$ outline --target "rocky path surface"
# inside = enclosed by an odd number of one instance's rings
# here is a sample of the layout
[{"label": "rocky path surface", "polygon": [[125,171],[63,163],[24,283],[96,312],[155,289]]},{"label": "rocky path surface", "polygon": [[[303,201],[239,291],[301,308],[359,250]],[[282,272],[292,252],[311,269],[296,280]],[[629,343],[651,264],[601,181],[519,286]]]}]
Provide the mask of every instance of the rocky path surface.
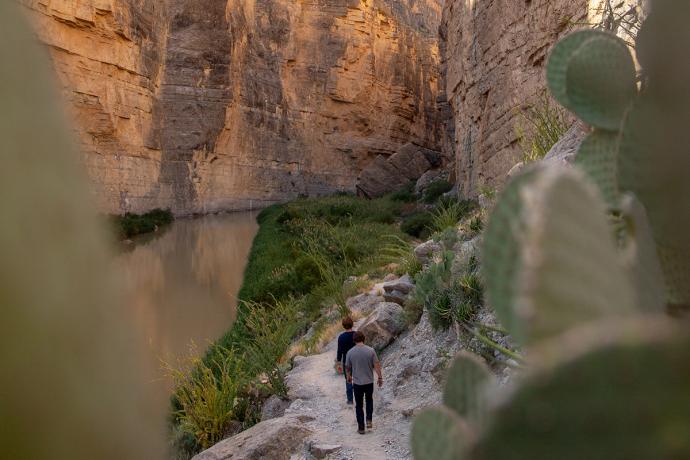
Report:
[{"label": "rocky path surface", "polygon": [[386,393],[377,387],[374,393],[374,403],[375,411],[372,430],[368,430],[364,436],[357,433],[357,425],[353,406],[346,405],[344,377],[335,373],[333,366],[337,344],[334,340],[320,354],[300,359],[298,365],[289,375],[290,396],[293,402],[285,414],[313,417],[306,425],[314,433],[307,441],[310,453],[340,459],[400,459],[409,458],[409,449],[407,445],[407,434],[400,431],[409,429],[406,423],[401,424],[395,413],[395,405],[386,400]]},{"label": "rocky path surface", "polygon": [[401,307],[373,294],[363,294],[347,301],[351,310],[360,312],[364,318],[354,327],[366,334],[367,342],[383,350],[379,356],[382,362],[384,387],[375,389],[373,428],[363,435],[358,434],[354,408],[346,404],[344,377],[335,373],[333,365],[336,354],[337,338],[330,342],[321,353],[307,357],[297,356],[288,375],[289,401],[283,401],[273,396],[274,405],[267,403],[262,422],[245,431],[224,440],[196,456],[193,460],[306,460],[320,459],[341,460],[403,460],[411,458],[409,438],[413,416],[423,408],[440,403],[442,376],[448,362],[463,345],[455,331],[433,331],[427,313],[423,314],[418,324],[405,331]]}]

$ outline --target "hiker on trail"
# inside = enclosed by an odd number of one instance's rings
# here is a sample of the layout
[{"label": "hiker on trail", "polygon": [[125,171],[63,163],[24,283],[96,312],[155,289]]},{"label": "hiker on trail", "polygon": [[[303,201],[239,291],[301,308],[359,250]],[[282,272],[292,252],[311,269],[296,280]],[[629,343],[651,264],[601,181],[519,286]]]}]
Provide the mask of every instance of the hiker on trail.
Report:
[{"label": "hiker on trail", "polygon": [[363,399],[366,399],[366,427],[372,430],[373,402],[374,380],[374,371],[376,371],[379,387],[383,386],[383,380],[380,362],[374,349],[364,344],[366,338],[362,332],[355,332],[353,338],[356,345],[347,353],[345,367],[347,380],[353,384],[353,390],[355,401],[356,416],[358,425],[358,434],[365,434],[363,403]]},{"label": "hiker on trail", "polygon": [[347,404],[352,406],[353,402],[353,391],[352,384],[348,381],[346,373],[344,371],[346,356],[349,350],[355,346],[353,337],[355,333],[352,329],[353,327],[353,322],[352,318],[348,316],[342,320],[342,325],[345,330],[338,338],[338,343],[336,361],[336,368],[338,373],[342,373],[345,377]]}]

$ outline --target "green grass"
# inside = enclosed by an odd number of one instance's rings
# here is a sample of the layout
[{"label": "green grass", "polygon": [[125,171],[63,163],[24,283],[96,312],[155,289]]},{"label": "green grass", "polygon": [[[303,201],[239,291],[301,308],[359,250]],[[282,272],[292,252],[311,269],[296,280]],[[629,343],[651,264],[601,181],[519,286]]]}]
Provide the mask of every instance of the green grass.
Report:
[{"label": "green grass", "polygon": [[110,216],[112,225],[115,229],[117,234],[120,239],[126,239],[141,234],[150,233],[173,222],[174,216],[170,210],[155,209],[144,214],[127,213],[121,216],[117,215]]},{"label": "green grass", "polygon": [[522,160],[524,164],[541,160],[561,138],[567,131],[569,127],[565,110],[552,102],[548,95],[544,94],[533,105],[520,111],[520,120],[515,127],[516,134],[519,140],[523,155]]},{"label": "green grass", "polygon": [[441,202],[433,213],[432,216],[432,228],[437,232],[442,232],[449,228],[453,228],[456,227],[460,220],[467,215],[477,207],[476,202],[465,200],[462,201],[450,200]]}]

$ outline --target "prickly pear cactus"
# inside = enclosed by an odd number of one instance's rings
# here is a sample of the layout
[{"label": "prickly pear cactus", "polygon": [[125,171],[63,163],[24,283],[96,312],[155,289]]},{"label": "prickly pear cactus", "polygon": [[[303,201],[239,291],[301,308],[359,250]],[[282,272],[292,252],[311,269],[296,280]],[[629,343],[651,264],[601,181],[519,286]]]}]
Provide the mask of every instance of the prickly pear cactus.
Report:
[{"label": "prickly pear cactus", "polygon": [[614,35],[602,31],[586,30],[574,33],[560,42],[554,47],[547,66],[548,82],[554,96],[562,105],[578,115],[581,119],[595,127],[605,130],[616,131],[620,128],[625,112],[637,93],[635,65],[626,44]]},{"label": "prickly pear cactus", "polygon": [[635,287],[637,307],[640,311],[657,312],[663,311],[667,297],[662,270],[657,249],[645,210],[639,201],[631,194],[625,194],[621,201],[621,208],[623,220],[626,229],[623,233],[624,237],[621,253],[621,258],[628,274],[631,284]]},{"label": "prickly pear cactus", "polygon": [[3,458],[71,460],[97,459],[164,459],[165,450],[163,429],[149,384],[155,377],[144,372],[136,352],[134,329],[125,319],[128,310],[118,303],[111,276],[112,257],[107,250],[104,233],[90,198],[88,184],[62,121],[46,50],[40,49],[20,10],[19,2],[1,1],[0,6],[0,99],[3,105],[0,114],[0,208],[3,214],[0,229],[0,361],[0,442]]},{"label": "prickly pear cactus", "polygon": [[521,342],[528,343],[556,335],[580,323],[597,319],[612,314],[624,314],[634,311],[634,291],[619,260],[606,216],[606,207],[596,191],[577,171],[556,167],[539,167],[517,179],[507,186],[489,221],[485,236],[485,252],[484,273],[489,304],[493,306],[503,325]]},{"label": "prickly pear cactus", "polygon": [[[607,460],[690,459],[690,372],[690,335],[684,325],[674,323],[659,309],[664,306],[690,309],[690,138],[685,132],[690,124],[690,32],[685,21],[690,15],[690,1],[658,1],[640,36],[641,62],[648,67],[648,81],[639,96],[631,56],[621,41],[603,32],[583,31],[568,36],[556,46],[548,64],[548,82],[556,99],[595,128],[581,147],[573,169],[534,167],[508,184],[495,206],[484,236],[484,275],[489,303],[510,333],[529,347],[526,351],[529,365],[521,382],[501,404],[480,413],[481,424],[470,423],[476,415],[465,398],[476,389],[476,367],[461,359],[449,375],[444,403],[458,409],[459,419],[443,409],[415,422],[413,441],[434,445],[424,428],[437,413],[452,427],[440,428],[443,453],[452,452],[453,458],[479,460],[512,459]],[[415,459],[429,458],[421,445],[414,447]],[[467,427],[469,422],[475,438],[457,433]],[[446,444],[452,435],[458,439],[455,449]]]},{"label": "prickly pear cactus", "polygon": [[456,413],[445,407],[428,408],[416,416],[411,433],[411,442],[414,458],[418,460],[456,460],[461,458],[462,452],[469,446],[472,439],[471,431],[467,425]]},{"label": "prickly pear cactus", "polygon": [[[677,334],[669,324],[645,319],[630,323],[599,324],[594,328],[574,331],[569,341],[560,342],[560,347],[572,346],[559,356],[556,362],[532,373],[507,402],[493,413],[492,424],[462,458],[477,460],[507,459],[516,460],[552,459],[567,460],[611,460],[690,459],[690,373],[686,370],[690,357],[690,337],[686,334]],[[591,337],[589,342],[584,342],[583,337]]]},{"label": "prickly pear cactus", "polygon": [[626,315],[634,312],[634,291],[618,259],[616,249],[606,216],[605,205],[595,190],[577,170],[551,168],[544,171],[533,187],[525,190],[528,204],[526,211],[527,231],[525,235],[523,265],[520,294],[516,302],[518,313],[528,325],[531,340],[542,340],[561,333],[581,323],[598,320],[611,315]]},{"label": "prickly pear cactus", "polygon": [[596,130],[588,135],[583,141],[579,149],[574,162],[581,170],[583,170],[598,187],[609,208],[613,209],[617,207],[619,203],[619,191],[617,169],[617,158],[616,153],[617,149],[618,137],[617,133],[600,130]]},{"label": "prickly pear cactus", "polygon": [[690,40],[690,31],[683,20],[690,14],[689,2],[668,1],[653,4],[653,10],[639,34],[637,42],[638,56],[647,77],[642,92],[638,91],[635,66],[625,42],[610,34],[599,31],[582,31],[569,35],[555,46],[547,66],[547,79],[553,95],[565,107],[593,126],[594,130],[582,143],[575,162],[598,186],[610,209],[620,211],[619,197],[625,192],[632,192],[646,209],[663,271],[667,305],[670,310],[690,310],[690,179],[690,137],[684,134],[690,123],[690,55],[687,45]]},{"label": "prickly pear cactus", "polygon": [[522,249],[520,238],[525,232],[525,224],[522,213],[524,205],[521,191],[536,178],[542,167],[538,165],[534,165],[508,183],[502,193],[493,210],[484,235],[483,259],[482,270],[484,277],[488,282],[486,286],[488,299],[502,325],[507,329],[516,340],[523,341],[526,336],[514,308],[519,286],[520,260]]},{"label": "prickly pear cactus", "polygon": [[458,415],[467,419],[475,426],[483,426],[487,413],[486,388],[493,380],[493,375],[482,360],[474,354],[467,352],[460,352],[448,371],[447,380],[443,394],[443,403],[449,408],[455,411]]}]

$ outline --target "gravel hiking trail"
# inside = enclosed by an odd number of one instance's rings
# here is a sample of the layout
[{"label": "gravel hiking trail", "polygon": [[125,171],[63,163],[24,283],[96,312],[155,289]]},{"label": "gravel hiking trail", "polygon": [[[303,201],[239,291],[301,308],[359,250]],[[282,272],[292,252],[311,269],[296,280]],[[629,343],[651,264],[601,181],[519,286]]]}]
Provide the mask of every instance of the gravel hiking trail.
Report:
[{"label": "gravel hiking trail", "polygon": [[290,397],[294,401],[286,413],[306,416],[314,419],[306,424],[313,432],[308,441],[314,446],[342,447],[325,458],[334,459],[373,459],[406,459],[410,457],[408,438],[409,423],[401,423],[399,413],[395,411],[390,396],[386,397],[389,391],[382,391],[376,386],[374,393],[374,406],[373,429],[367,431],[365,435],[358,434],[354,408],[346,404],[344,377],[335,373],[333,366],[337,344],[337,339],[328,344],[320,354],[300,359],[298,364],[289,374]]}]

